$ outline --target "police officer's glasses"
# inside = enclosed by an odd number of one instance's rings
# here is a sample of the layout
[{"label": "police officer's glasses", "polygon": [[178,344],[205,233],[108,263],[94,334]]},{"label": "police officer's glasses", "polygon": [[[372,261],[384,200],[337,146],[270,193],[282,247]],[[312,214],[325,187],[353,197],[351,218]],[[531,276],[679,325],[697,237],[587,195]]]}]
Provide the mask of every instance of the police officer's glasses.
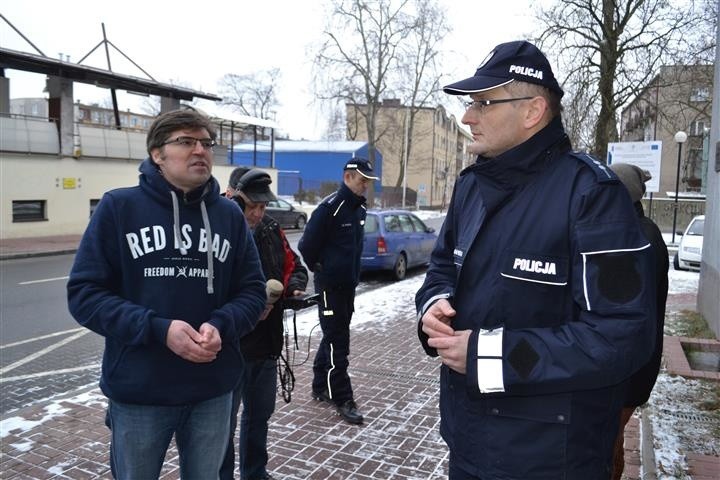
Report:
[{"label": "police officer's glasses", "polygon": [[213,139],[209,138],[197,138],[189,136],[180,136],[173,139],[168,140],[162,143],[162,146],[170,144],[178,145],[179,146],[190,149],[195,148],[196,143],[199,141],[203,149],[207,151],[212,150],[216,143]]},{"label": "police officer's glasses", "polygon": [[462,102],[467,110],[472,109],[479,113],[485,110],[485,108],[491,105],[531,99],[535,97],[518,97],[516,98],[512,98],[489,100],[485,99],[479,100],[464,101]]}]

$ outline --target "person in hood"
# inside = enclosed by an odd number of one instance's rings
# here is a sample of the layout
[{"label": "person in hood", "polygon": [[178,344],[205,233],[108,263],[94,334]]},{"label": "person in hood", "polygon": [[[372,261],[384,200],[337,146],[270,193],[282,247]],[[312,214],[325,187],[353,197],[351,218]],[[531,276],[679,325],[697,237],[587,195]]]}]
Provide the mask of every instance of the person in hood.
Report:
[{"label": "person in hood", "polygon": [[268,455],[267,447],[268,423],[275,409],[278,360],[282,352],[284,328],[283,322],[284,298],[303,295],[308,281],[307,270],[291,247],[280,225],[266,213],[267,202],[277,200],[270,188],[272,180],[269,174],[262,170],[237,167],[231,174],[226,196],[235,200],[244,212],[260,256],[262,268],[269,285],[268,291],[272,291],[271,282],[279,282],[275,301],[268,304],[254,330],[240,339],[240,347],[247,364],[243,381],[233,392],[230,433],[224,460],[220,472],[220,480],[232,480],[234,476],[235,457],[234,440],[240,402],[243,406],[238,448],[240,479],[245,480],[273,480],[272,475],[267,471]]},{"label": "person in hood", "polygon": [[343,182],[337,192],[325,198],[313,212],[298,246],[308,268],[314,272],[315,292],[319,294],[318,311],[323,336],[314,359],[312,393],[313,398],[331,404],[345,421],[352,424],[362,424],[363,418],[357,407],[348,373],[350,337],[349,329],[354,307],[355,289],[359,282],[361,253],[363,248],[364,226],[366,217],[365,192],[369,182],[376,179],[370,162],[361,158],[353,158],[346,163],[343,174]]},{"label": "person in hood", "polygon": [[655,337],[655,288],[653,250],[640,229],[629,194],[610,169],[586,154],[573,152],[561,120],[561,89],[543,52],[527,41],[514,41],[496,46],[471,77],[444,87],[445,94],[469,96],[462,122],[470,127],[473,140],[469,150],[478,155],[475,163],[459,173],[424,283],[416,294],[419,337],[427,355],[440,357],[440,431],[449,448],[449,479],[610,479],[613,453],[627,377],[649,361]]},{"label": "person in hood", "polygon": [[655,338],[645,340],[654,342],[654,348],[649,361],[630,377],[620,420],[620,426],[615,445],[614,462],[612,480],[621,480],[624,467],[624,434],[625,428],[635,409],[648,401],[660,369],[663,346],[663,334],[668,287],[669,253],[661,232],[657,225],[649,218],[645,216],[641,200],[646,191],[645,183],[652,178],[651,174],[635,165],[624,163],[613,163],[610,167],[626,188],[630,196],[643,232],[645,236],[650,242],[655,253],[656,310],[656,327]]},{"label": "person in hood", "polygon": [[265,305],[265,282],[256,248],[242,213],[235,203],[220,196],[218,182],[211,176],[215,130],[207,118],[191,108],[163,113],[152,124],[147,135],[148,158],[141,164],[139,186],[111,190],[102,197],[81,240],[69,278],[67,289],[69,310],[78,323],[106,338],[100,387],[108,399],[106,422],[111,431],[110,462],[114,477],[120,479],[151,479],[159,476],[169,444],[174,434],[180,457],[180,471],[183,478],[217,478],[229,434],[232,391],[240,383],[245,363],[238,347],[239,338],[252,331]]}]

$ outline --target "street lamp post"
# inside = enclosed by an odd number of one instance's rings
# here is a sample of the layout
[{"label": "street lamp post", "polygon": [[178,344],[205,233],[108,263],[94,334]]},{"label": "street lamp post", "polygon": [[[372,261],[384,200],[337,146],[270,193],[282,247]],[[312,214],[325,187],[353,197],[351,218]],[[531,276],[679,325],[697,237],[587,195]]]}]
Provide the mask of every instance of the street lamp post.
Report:
[{"label": "street lamp post", "polygon": [[677,213],[679,207],[678,203],[679,185],[679,180],[681,161],[681,157],[682,145],[687,139],[687,135],[684,131],[679,131],[675,134],[674,138],[678,145],[677,168],[676,174],[675,197],[673,212],[672,239],[672,244],[675,244]]}]

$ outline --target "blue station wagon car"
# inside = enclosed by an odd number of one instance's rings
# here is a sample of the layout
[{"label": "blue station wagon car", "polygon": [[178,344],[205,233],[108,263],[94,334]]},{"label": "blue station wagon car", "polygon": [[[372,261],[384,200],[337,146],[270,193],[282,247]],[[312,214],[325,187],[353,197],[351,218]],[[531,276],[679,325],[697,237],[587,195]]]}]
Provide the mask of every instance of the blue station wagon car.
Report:
[{"label": "blue station wagon car", "polygon": [[426,226],[421,220],[409,211],[399,210],[390,210],[386,211],[370,210],[367,215],[364,231],[364,245],[361,260],[361,267],[362,271],[379,270],[385,270],[390,271],[395,279],[400,280],[406,277],[407,268],[429,264],[431,253],[437,239],[434,229]]}]

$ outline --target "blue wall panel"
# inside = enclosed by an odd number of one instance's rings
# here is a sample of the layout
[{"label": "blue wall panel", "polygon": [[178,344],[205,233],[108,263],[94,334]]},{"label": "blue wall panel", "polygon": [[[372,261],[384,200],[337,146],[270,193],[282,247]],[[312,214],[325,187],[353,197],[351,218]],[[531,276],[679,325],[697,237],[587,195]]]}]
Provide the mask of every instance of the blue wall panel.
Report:
[{"label": "blue wall panel", "polygon": [[[292,195],[298,191],[301,177],[304,190],[315,189],[323,182],[341,182],[343,167],[353,156],[367,158],[368,148],[366,144],[355,152],[315,151],[275,151],[275,166],[278,171],[278,194],[283,195]],[[270,166],[270,153],[266,151],[237,150],[232,153],[231,164],[236,165],[266,167]],[[382,156],[377,151],[374,169],[377,176],[381,178],[382,168]],[[381,181],[374,181],[374,192],[381,192]]]}]

